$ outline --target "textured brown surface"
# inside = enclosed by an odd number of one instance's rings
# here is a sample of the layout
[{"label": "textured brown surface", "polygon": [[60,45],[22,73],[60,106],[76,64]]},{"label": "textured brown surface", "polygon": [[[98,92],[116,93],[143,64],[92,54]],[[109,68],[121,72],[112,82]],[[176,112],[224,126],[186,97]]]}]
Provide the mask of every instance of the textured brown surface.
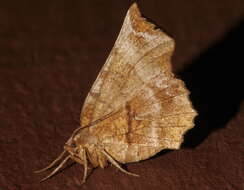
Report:
[{"label": "textured brown surface", "polygon": [[144,13],[175,38],[176,44],[176,52],[173,58],[173,68],[185,81],[192,93],[191,97],[199,115],[196,121],[196,127],[187,134],[183,149],[160,154],[146,161],[126,165],[129,170],[141,175],[140,179],[127,176],[110,166],[105,170],[97,169],[83,186],[79,187],[79,181],[82,177],[83,169],[78,165],[74,165],[42,184],[38,183],[40,175],[34,175],[32,171],[40,168],[57,156],[62,151],[64,143],[79,124],[79,114],[82,103],[106,58],[115,40],[126,12],[131,1],[77,1],[52,1],[52,3],[25,1],[16,1],[16,3],[1,3],[0,10],[0,116],[0,189],[14,190],[47,189],[145,189],[153,188],[164,189],[244,189],[243,142],[244,108],[242,91],[243,86],[240,66],[243,62],[243,54],[242,47],[244,43],[243,37],[244,29],[244,0],[202,1],[148,1],[138,3]]}]

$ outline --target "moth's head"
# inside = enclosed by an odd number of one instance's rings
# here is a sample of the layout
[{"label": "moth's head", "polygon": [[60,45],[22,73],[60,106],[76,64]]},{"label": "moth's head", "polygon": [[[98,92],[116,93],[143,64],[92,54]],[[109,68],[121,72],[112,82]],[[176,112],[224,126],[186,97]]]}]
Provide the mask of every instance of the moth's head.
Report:
[{"label": "moth's head", "polygon": [[64,148],[70,155],[71,159],[72,159],[77,162],[81,164],[85,163],[84,162],[84,147],[76,142],[75,138],[70,138],[66,144],[65,143]]},{"label": "moth's head", "polygon": [[71,154],[69,155],[77,154],[79,151],[79,149],[75,140],[73,139],[69,139],[67,143],[64,145],[64,149],[69,153]]}]

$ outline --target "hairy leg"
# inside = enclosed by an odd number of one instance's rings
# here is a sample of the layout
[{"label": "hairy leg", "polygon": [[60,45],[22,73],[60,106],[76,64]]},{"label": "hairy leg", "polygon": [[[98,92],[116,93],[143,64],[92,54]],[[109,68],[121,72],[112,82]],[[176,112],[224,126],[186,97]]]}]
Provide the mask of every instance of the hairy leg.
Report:
[{"label": "hairy leg", "polygon": [[112,159],[112,156],[108,155],[110,154],[105,151],[105,150],[101,150],[103,154],[107,157],[110,162],[121,171],[129,175],[136,176],[134,177],[139,177],[139,175],[129,172],[123,169],[113,157]]},{"label": "hairy leg", "polygon": [[87,158],[86,151],[84,148],[83,152],[84,166],[84,173],[82,183],[81,181],[82,184],[85,183],[87,177],[88,163]]}]

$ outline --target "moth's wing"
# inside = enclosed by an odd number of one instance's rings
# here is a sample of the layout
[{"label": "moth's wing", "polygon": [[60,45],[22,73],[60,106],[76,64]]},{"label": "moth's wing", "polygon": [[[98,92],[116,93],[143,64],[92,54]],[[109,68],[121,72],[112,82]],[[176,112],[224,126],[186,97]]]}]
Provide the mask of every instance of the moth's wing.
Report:
[{"label": "moth's wing", "polygon": [[171,71],[170,60],[174,47],[174,41],[164,33],[154,28],[151,24],[141,17],[137,8],[134,4],[128,11],[122,30],[113,50],[98,80],[103,82],[97,83],[99,91],[99,99],[96,103],[92,119],[98,119],[105,114],[122,107],[124,109],[119,113],[114,115],[92,128],[93,133],[99,137],[107,152],[122,163],[133,162],[149,158],[163,149],[178,149],[183,140],[184,133],[194,125],[193,120],[197,113],[192,107],[191,103],[188,97],[189,93],[184,84],[181,80],[175,78]]},{"label": "moth's wing", "polygon": [[[136,4],[133,4],[128,11],[119,35],[111,52],[99,74],[88,95],[83,106],[80,119],[81,121],[81,126],[86,126],[92,122],[105,117],[109,114],[117,110],[122,106],[134,95],[136,91],[142,89],[143,82],[140,77],[147,78],[151,71],[147,71],[146,65],[144,65],[146,59],[148,63],[158,59],[162,59],[166,62],[168,62],[174,47],[174,43],[172,39],[158,29],[154,29],[154,25],[148,22],[143,18],[141,16]],[[167,77],[171,75],[170,70],[170,65],[165,63],[159,71],[163,77]],[[139,72],[146,76],[134,76],[138,69],[144,70],[146,72]],[[162,82],[161,78],[158,83]]]}]

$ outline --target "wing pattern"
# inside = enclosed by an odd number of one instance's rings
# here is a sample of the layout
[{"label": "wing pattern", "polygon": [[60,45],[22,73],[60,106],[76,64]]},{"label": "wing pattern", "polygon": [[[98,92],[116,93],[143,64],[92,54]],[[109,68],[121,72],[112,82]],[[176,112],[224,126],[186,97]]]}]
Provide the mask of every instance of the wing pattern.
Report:
[{"label": "wing pattern", "polygon": [[189,99],[189,93],[184,84],[181,80],[175,78],[171,71],[170,59],[174,49],[174,40],[158,29],[155,29],[154,25],[143,19],[135,3],[128,11],[119,35],[111,52],[89,93],[84,104],[81,115],[81,126],[84,126],[105,116],[114,112],[110,117],[89,128],[93,135],[98,137],[105,148],[114,158],[122,163],[133,162],[149,158],[158,152],[165,148],[178,149],[183,140],[183,136],[186,131],[194,126],[193,120],[197,113],[193,108]]}]

